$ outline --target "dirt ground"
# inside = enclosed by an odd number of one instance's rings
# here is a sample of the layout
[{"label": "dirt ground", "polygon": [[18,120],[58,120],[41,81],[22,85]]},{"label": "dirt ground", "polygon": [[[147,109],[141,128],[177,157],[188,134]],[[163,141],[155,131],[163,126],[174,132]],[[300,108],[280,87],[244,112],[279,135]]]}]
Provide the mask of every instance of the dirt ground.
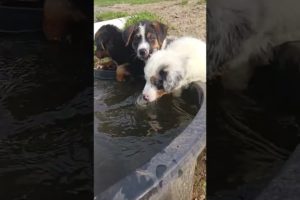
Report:
[{"label": "dirt ground", "polygon": [[[202,0],[190,0],[186,1],[180,0],[175,0],[171,1],[162,1],[158,3],[145,4],[137,5],[121,4],[117,4],[112,6],[102,7],[95,7],[94,9],[95,13],[102,12],[112,11],[119,12],[126,12],[132,14],[139,12],[146,11],[154,13],[162,18],[168,24],[170,28],[168,32],[169,35],[182,36],[193,36],[201,39],[206,40],[206,3]],[[181,3],[186,2],[188,3]]]},{"label": "dirt ground", "polygon": [[[204,0],[190,0],[186,1],[180,0],[174,0],[170,1],[163,1],[156,3],[138,5],[120,4],[104,7],[95,7],[94,9],[95,13],[111,11],[116,12],[126,12],[132,14],[139,12],[146,11],[154,13],[162,18],[164,22],[166,22],[170,28],[169,27],[168,35],[183,36],[191,36],[206,40],[206,4]],[[205,200],[206,188],[206,150],[199,157],[195,172],[193,197],[192,200]]]}]

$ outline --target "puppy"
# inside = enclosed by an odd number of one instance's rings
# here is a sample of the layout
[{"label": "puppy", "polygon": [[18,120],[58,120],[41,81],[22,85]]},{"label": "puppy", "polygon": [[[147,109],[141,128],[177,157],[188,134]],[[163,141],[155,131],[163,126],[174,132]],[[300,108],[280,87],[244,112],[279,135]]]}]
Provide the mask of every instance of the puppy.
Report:
[{"label": "puppy", "polygon": [[147,62],[144,70],[146,82],[146,84],[143,90],[143,97],[145,101],[150,102],[154,101],[159,98],[165,94],[172,93],[178,93],[182,87],[188,86],[191,82],[198,81],[206,82],[206,44],[202,41],[198,39],[190,37],[183,37],[176,40],[171,43],[164,49],[156,52],[151,56]]},{"label": "puppy", "polygon": [[156,21],[150,21],[144,20],[134,25],[130,26],[124,30],[123,34],[123,38],[125,42],[126,47],[129,46],[133,49],[137,57],[141,60],[146,62],[148,60],[152,53],[153,53],[161,48],[166,37],[168,28],[166,25]]},{"label": "puppy", "polygon": [[68,0],[45,0],[43,7],[43,31],[48,41],[62,41],[65,39],[69,40],[69,42],[72,42],[72,38],[76,35],[83,37],[81,32],[85,30],[79,30],[85,28],[84,24],[88,21],[88,16],[84,13],[82,8],[78,8],[72,1]]},{"label": "puppy", "polygon": [[95,55],[100,59],[106,57],[110,57],[119,65],[116,72],[116,77],[118,81],[123,81],[127,75],[131,75],[135,77],[141,76],[145,73],[143,71],[144,63],[135,57],[135,54],[132,48],[126,47],[122,37],[122,31],[115,26],[111,25],[105,25],[100,28],[95,35],[95,42],[96,48]]},{"label": "puppy", "polygon": [[249,79],[251,78],[254,71],[254,66],[259,66],[268,65],[273,58],[273,49],[277,46],[289,41],[295,41],[300,40],[300,25],[297,20],[300,16],[298,9],[299,1],[295,0],[289,0],[285,1],[277,0],[230,0],[226,1],[215,0],[211,0],[208,9],[207,21],[208,27],[208,70],[209,79],[213,79],[218,76],[221,77],[223,84],[227,89],[238,90],[243,90],[247,88]]}]

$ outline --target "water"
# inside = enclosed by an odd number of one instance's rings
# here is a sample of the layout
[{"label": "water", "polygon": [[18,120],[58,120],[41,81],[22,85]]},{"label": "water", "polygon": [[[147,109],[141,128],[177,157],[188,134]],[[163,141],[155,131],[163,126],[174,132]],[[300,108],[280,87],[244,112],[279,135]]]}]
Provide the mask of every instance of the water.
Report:
[{"label": "water", "polygon": [[92,75],[92,71],[87,68],[91,59],[82,53],[82,49],[65,45],[58,45],[46,43],[40,34],[1,35],[0,48],[0,188],[0,199],[77,199],[84,198],[89,199],[93,198],[92,193],[92,134],[93,130],[92,82],[84,78]]},{"label": "water", "polygon": [[135,103],[142,90],[144,85],[144,81],[139,81],[120,83],[113,81],[101,81],[99,80],[94,82],[95,114],[94,128],[95,130],[94,147],[95,149],[94,156],[95,167],[94,171],[95,177],[95,196],[137,168],[141,166],[151,159],[154,155],[160,151],[174,139],[191,121],[199,109],[197,92],[192,89],[185,91],[180,99],[169,95],[165,95],[155,103],[142,108]]},{"label": "water", "polygon": [[[207,191],[210,200],[233,200],[237,199],[250,200],[254,199],[268,183],[279,171],[300,140],[300,109],[299,105],[300,97],[299,92],[300,80],[299,65],[292,65],[291,62],[282,62],[282,55],[269,66],[263,66],[257,70],[246,92],[231,92],[222,89],[218,81],[209,84],[207,88],[208,92],[208,149],[207,153],[208,157],[207,163],[208,171],[208,186]],[[298,59],[299,52],[296,56]]]}]

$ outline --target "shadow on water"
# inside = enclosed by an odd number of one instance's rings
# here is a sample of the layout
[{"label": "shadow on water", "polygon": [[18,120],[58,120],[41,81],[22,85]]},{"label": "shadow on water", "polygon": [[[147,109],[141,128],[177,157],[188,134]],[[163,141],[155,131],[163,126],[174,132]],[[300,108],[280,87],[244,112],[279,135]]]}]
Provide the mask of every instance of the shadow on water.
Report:
[{"label": "shadow on water", "polygon": [[199,109],[197,92],[191,88],[185,91],[180,99],[169,95],[165,95],[155,103],[144,107],[136,106],[136,101],[142,90],[144,85],[143,81],[137,81],[126,83],[120,83],[113,81],[98,81],[94,82],[95,114],[94,124],[95,136],[94,145],[95,167],[94,171],[95,177],[95,195],[100,193],[113,184],[147,162],[157,153],[163,150],[191,121]]},{"label": "shadow on water", "polygon": [[[299,88],[300,86],[299,43],[296,52],[288,43],[275,50],[275,60],[268,66],[259,67],[250,83],[248,90],[243,93],[232,92],[223,90],[221,84],[217,81],[208,85],[208,134],[209,132],[208,153],[209,157],[207,165],[208,169],[208,193],[211,199],[223,200],[228,199],[232,200],[236,199],[251,200],[255,198],[266,185],[278,172],[288,157],[295,147],[300,141],[300,99]],[[289,52],[292,48],[294,53]]]},{"label": "shadow on water", "polygon": [[1,199],[71,199],[92,198],[92,167],[92,142],[91,133],[93,129],[92,100],[92,81],[84,78],[92,75],[92,71],[87,69],[91,62],[89,56],[83,54],[80,48],[64,45],[50,44],[44,41],[43,37],[39,33],[28,35],[1,35],[0,48],[0,188]]}]

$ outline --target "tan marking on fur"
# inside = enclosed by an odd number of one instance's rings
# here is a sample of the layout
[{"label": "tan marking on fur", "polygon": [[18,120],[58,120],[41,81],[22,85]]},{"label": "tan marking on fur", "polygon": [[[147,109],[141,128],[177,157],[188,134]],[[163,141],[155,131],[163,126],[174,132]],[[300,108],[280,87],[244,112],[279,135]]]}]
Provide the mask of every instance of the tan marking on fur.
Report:
[{"label": "tan marking on fur", "polygon": [[148,39],[151,37],[152,33],[148,32],[146,36]]},{"label": "tan marking on fur", "polygon": [[159,49],[157,50],[161,49],[161,45],[160,45],[158,40],[156,39],[151,45],[153,49]]},{"label": "tan marking on fur", "polygon": [[109,52],[106,50],[103,51],[97,50],[95,52],[96,57],[100,59],[107,57],[110,57]]},{"label": "tan marking on fur", "polygon": [[157,98],[161,98],[163,95],[168,94],[163,90],[157,90]]},{"label": "tan marking on fur", "polygon": [[127,68],[128,66],[127,62],[126,64],[118,65],[116,71],[116,80],[120,82],[124,81],[126,80],[126,76],[130,75],[130,73],[129,73]]},{"label": "tan marking on fur", "polygon": [[[161,33],[163,31],[161,25],[165,27],[165,32],[167,32],[168,28],[166,25],[162,24],[157,21],[153,21],[155,22],[152,22],[152,26],[153,26],[157,34],[157,39],[158,37],[159,39],[158,33]],[[159,41],[159,40],[158,38],[158,41],[157,41],[159,45],[159,47],[161,47],[163,42],[164,41]]]},{"label": "tan marking on fur", "polygon": [[[156,38],[154,41],[150,41],[150,44],[153,49],[157,49],[157,50],[161,49],[161,45],[160,45],[158,40]],[[146,36],[149,41],[150,39],[150,38],[153,33],[148,32]]]}]

